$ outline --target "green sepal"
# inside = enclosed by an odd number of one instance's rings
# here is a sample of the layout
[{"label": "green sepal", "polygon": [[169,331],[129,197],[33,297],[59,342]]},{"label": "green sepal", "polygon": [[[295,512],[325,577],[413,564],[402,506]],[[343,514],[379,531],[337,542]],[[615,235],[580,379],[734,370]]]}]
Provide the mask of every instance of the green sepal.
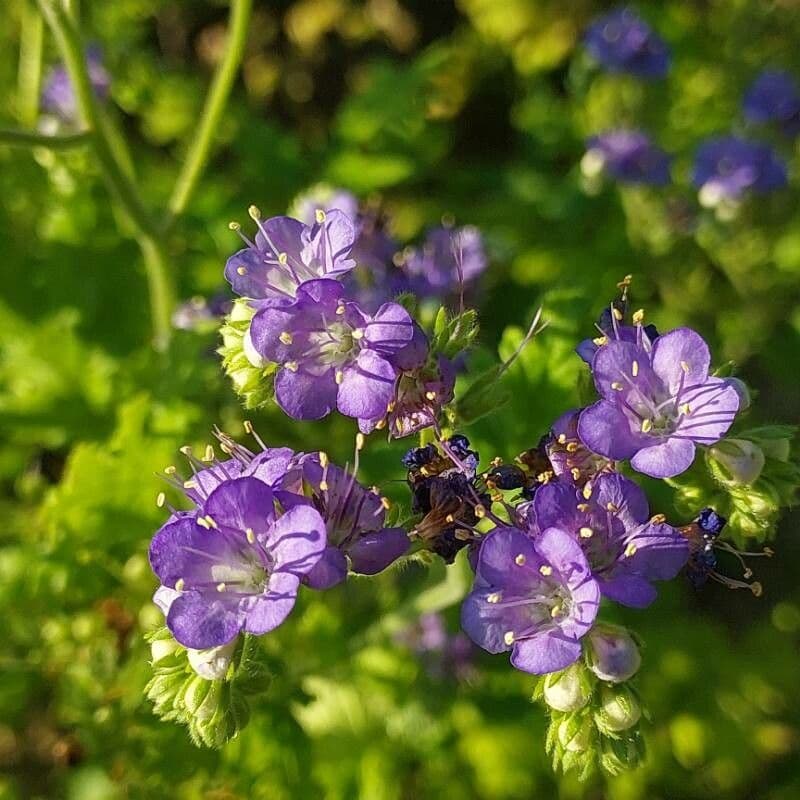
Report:
[{"label": "green sepal", "polygon": [[445,307],[441,305],[434,320],[433,331],[430,343],[430,350],[433,354],[442,355],[449,359],[472,347],[478,334],[479,328],[477,311],[473,309],[466,309],[453,316]]}]

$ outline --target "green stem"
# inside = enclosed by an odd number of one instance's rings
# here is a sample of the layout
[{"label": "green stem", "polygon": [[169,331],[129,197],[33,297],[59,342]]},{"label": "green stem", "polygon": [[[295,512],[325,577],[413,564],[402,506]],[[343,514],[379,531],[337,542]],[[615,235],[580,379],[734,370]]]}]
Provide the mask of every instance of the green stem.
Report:
[{"label": "green stem", "polygon": [[18,81],[18,119],[22,125],[33,128],[36,124],[39,110],[42,64],[43,38],[44,30],[42,18],[32,1],[24,0],[22,8]]},{"label": "green stem", "polygon": [[182,213],[186,208],[208,161],[216,132],[240,64],[243,58],[252,6],[252,0],[232,0],[227,43],[225,53],[216,71],[200,120],[195,136],[189,148],[185,162],[178,176],[172,196],[169,203],[170,221]]},{"label": "green stem", "polygon": [[61,3],[48,0],[38,0],[41,11],[54,35],[67,68],[76,98],[79,115],[90,136],[96,158],[110,192],[123,209],[137,231],[136,238],[142,250],[149,287],[153,317],[154,344],[159,350],[167,347],[171,332],[171,310],[174,304],[174,287],[160,239],[160,231],[142,202],[139,192],[116,157],[108,137],[108,132],[94,95],[79,33],[67,11]]},{"label": "green stem", "polygon": [[67,150],[91,143],[91,135],[87,132],[82,132],[66,135],[46,135],[31,131],[6,130],[0,129],[0,145],[16,146],[29,148],[34,147],[43,147],[55,150]]}]

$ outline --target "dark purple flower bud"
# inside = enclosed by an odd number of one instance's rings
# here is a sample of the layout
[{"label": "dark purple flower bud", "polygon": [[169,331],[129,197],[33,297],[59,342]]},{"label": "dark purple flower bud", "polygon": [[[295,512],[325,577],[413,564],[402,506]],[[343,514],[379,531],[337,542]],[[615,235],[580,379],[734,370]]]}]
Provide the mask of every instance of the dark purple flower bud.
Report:
[{"label": "dark purple flower bud", "polygon": [[167,624],[178,642],[192,649],[217,647],[231,641],[242,631],[262,635],[280,625],[292,610],[301,579],[308,574],[323,554],[326,543],[325,525],[319,513],[308,505],[297,505],[280,514],[276,510],[275,495],[265,483],[254,477],[243,477],[225,481],[215,488],[194,514],[177,517],[162,527],[150,545],[150,562],[162,585],[181,593],[169,606]]},{"label": "dark purple flower bud", "polygon": [[[646,494],[637,484],[617,473],[600,475],[580,489],[570,482],[554,481],[542,486],[533,499],[535,526],[528,531],[534,536],[540,530],[556,527],[571,534],[581,547],[603,594],[625,606],[646,607],[657,597],[652,581],[673,579],[687,563],[689,550],[684,536],[660,517],[650,518]],[[526,520],[530,526],[531,518],[528,514]]]},{"label": "dark purple flower bud", "polygon": [[600,593],[581,548],[571,534],[555,528],[546,529],[533,540],[516,528],[497,528],[484,539],[480,551],[474,588],[464,601],[461,615],[462,627],[474,642],[492,654],[512,650],[511,663],[518,669],[536,674],[544,674],[563,669],[576,661],[581,656],[581,638],[590,630],[599,606]]},{"label": "dark purple flower bud", "polygon": [[524,471],[518,466],[509,464],[499,464],[488,471],[485,476],[485,480],[490,488],[497,488],[503,490],[511,490],[523,488],[526,484],[526,476]]},{"label": "dark purple flower bud", "polygon": [[698,516],[697,524],[704,533],[714,536],[718,536],[721,532],[727,522],[726,518],[719,514],[713,508],[704,508]]},{"label": "dark purple flower bud", "polygon": [[353,222],[340,210],[318,211],[313,224],[309,225],[290,217],[275,217],[262,221],[259,209],[251,205],[249,212],[259,229],[253,242],[242,234],[238,223],[231,223],[231,228],[239,234],[247,246],[229,258],[225,267],[225,276],[236,294],[251,299],[257,307],[288,305],[294,302],[299,287],[305,282],[320,278],[340,278],[354,268],[356,263],[351,254],[357,235]]},{"label": "dark purple flower bud", "polygon": [[695,157],[692,179],[695,186],[699,191],[699,200],[702,206],[714,207],[725,200],[736,201],[749,191],[761,194],[771,192],[786,185],[788,179],[786,166],[769,145],[750,141],[734,136],[725,136],[706,140],[699,148]]},{"label": "dark purple flower bud", "polygon": [[746,92],[743,104],[745,118],[756,123],[777,122],[787,135],[796,136],[800,131],[800,90],[794,78],[786,72],[779,70],[765,70],[759,75]]},{"label": "dark purple flower bud", "polygon": [[660,78],[665,76],[669,68],[670,54],[664,41],[642,20],[631,9],[621,8],[613,11],[597,19],[588,29],[585,36],[585,45],[588,52],[597,62],[611,72],[627,73],[642,78]]},{"label": "dark purple flower bud", "polygon": [[382,419],[394,397],[399,372],[390,359],[405,347],[414,335],[414,324],[405,309],[394,303],[383,304],[374,315],[364,314],[357,305],[346,298],[344,288],[339,281],[322,279],[307,282],[298,288],[296,299],[289,305],[263,307],[252,320],[250,334],[253,347],[265,359],[280,365],[275,378],[275,400],[287,414],[296,419],[320,419],[335,409],[347,416],[369,420]]},{"label": "dark purple flower bud", "polygon": [[474,225],[455,229],[443,227],[430,230],[421,248],[410,248],[402,254],[401,266],[410,281],[410,290],[421,297],[443,298],[458,291],[459,286],[473,284],[486,269],[488,262],[481,233]]},{"label": "dark purple flower bud", "polygon": [[[77,123],[78,112],[75,94],[67,70],[61,63],[51,69],[45,80],[41,100],[42,109],[58,116],[64,121],[73,124]],[[104,100],[108,97],[111,81],[110,77],[103,64],[101,49],[95,46],[87,48],[85,56],[91,85],[95,95],[100,100]]]},{"label": "dark purple flower bud", "polygon": [[440,457],[438,448],[432,443],[421,447],[413,448],[406,452],[401,460],[403,465],[410,469],[418,469],[431,463]]},{"label": "dark purple flower bud", "polygon": [[631,460],[631,466],[638,471],[656,478],[672,477],[685,471],[693,462],[697,445],[709,446],[722,438],[731,426],[739,406],[738,393],[723,379],[709,376],[710,356],[707,344],[694,330],[679,328],[659,337],[651,347],[647,339],[640,337],[637,343],[619,340],[610,341],[599,348],[591,364],[595,385],[602,399],[581,412],[578,424],[578,437],[589,450],[614,460]]},{"label": "dark purple flower bud", "polygon": [[606,173],[621,183],[660,186],[666,185],[670,179],[670,157],[662,150],[652,143],[648,136],[638,131],[618,130],[604,133],[590,138],[587,143],[587,151],[582,160],[581,169],[588,178],[602,172]]},{"label": "dark purple flower bud", "polygon": [[641,340],[649,346],[653,344],[659,335],[657,328],[653,324],[643,325],[643,312],[638,312],[633,316],[637,321],[633,324],[626,324],[625,319],[628,312],[628,304],[626,299],[614,300],[603,310],[596,325],[599,336],[583,340],[576,348],[576,352],[586,363],[591,365],[592,360],[599,347],[611,340],[619,340],[633,342]]}]

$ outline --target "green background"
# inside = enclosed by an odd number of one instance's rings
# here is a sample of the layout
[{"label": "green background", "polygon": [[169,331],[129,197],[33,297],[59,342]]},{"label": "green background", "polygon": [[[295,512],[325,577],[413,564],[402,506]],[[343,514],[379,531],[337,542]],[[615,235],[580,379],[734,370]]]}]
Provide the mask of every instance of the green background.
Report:
[{"label": "green background", "polygon": [[[800,695],[797,688],[800,593],[797,584],[797,516],[786,517],[775,544],[778,558],[754,565],[766,591],[760,599],[711,584],[697,594],[679,579],[645,612],[614,612],[645,639],[641,687],[650,711],[648,760],[633,774],[586,786],[552,774],[543,751],[544,712],[529,701],[532,678],[513,671],[503,656],[477,655],[467,679],[458,680],[394,640],[423,611],[441,610],[454,633],[468,576],[465,566],[410,567],[319,594],[305,593],[288,623],[263,641],[276,678],[241,737],[218,752],[194,749],[182,728],[156,720],[141,693],[151,671],[142,634],[159,623],[146,556],[148,539],[165,517],[153,500],[162,487],[153,473],[174,461],[180,444],[204,445],[215,422],[240,437],[243,413],[214,355],[216,333],[177,332],[166,354],[151,349],[147,289],[139,252],[86,147],[62,152],[0,147],[0,798],[338,799],[511,798],[725,798],[791,800],[800,796]],[[483,328],[476,365],[512,351],[540,303],[551,324],[507,374],[511,403],[468,430],[484,458],[509,457],[534,444],[556,416],[576,404],[581,362],[572,352],[624,274],[634,274],[634,300],[660,328],[691,323],[758,389],[754,422],[797,422],[800,391],[800,225],[797,147],[768,129],[759,130],[790,162],[790,188],[742,205],[734,218],[721,220],[700,208],[688,183],[692,153],[703,136],[747,129],[739,112],[743,90],[761,68],[778,64],[800,76],[800,6],[792,0],[674,0],[637,6],[668,41],[675,57],[667,80],[646,83],[596,72],[580,49],[581,31],[606,5],[588,0],[300,0],[256,3],[241,73],[217,132],[217,147],[197,191],[165,244],[180,299],[219,291],[223,264],[238,242],[226,226],[255,202],[265,214],[283,213],[295,194],[321,179],[383,202],[400,241],[413,241],[445,214],[483,229],[492,261],[478,297]],[[129,139],[135,171],[149,207],[165,206],[225,40],[226,4],[192,0],[83,0],[80,11],[86,39],[101,42],[113,81],[109,114]],[[619,125],[641,126],[675,156],[673,186],[660,190],[587,185],[578,168],[587,135]],[[297,425],[270,408],[251,417],[269,443],[326,450],[343,462],[352,450],[353,424],[341,418]],[[24,3],[14,0],[0,10],[0,127],[20,127],[23,114],[16,80]],[[397,480],[405,444],[369,440],[363,476],[368,483]],[[653,505],[669,514],[669,493],[654,492]],[[58,58],[52,36],[45,35],[45,63]],[[402,484],[382,484],[400,498]]]}]

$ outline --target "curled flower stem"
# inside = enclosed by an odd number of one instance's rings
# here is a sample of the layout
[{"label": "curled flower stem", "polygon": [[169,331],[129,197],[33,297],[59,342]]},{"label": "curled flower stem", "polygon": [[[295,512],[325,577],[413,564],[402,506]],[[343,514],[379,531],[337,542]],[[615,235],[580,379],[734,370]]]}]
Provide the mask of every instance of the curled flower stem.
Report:
[{"label": "curled flower stem", "polygon": [[116,156],[108,128],[94,95],[79,33],[69,13],[61,4],[46,0],[38,0],[41,11],[56,39],[67,69],[75,93],[79,115],[90,139],[102,173],[110,191],[129,218],[136,231],[135,237],[140,246],[144,260],[150,298],[153,330],[153,344],[157,350],[166,350],[171,334],[171,313],[174,302],[174,288],[163,247],[160,241],[161,233],[143,202],[137,188]]},{"label": "curled flower stem", "polygon": [[240,64],[243,58],[252,6],[252,0],[232,0],[231,6],[228,35],[225,52],[216,72],[200,118],[195,137],[190,146],[185,162],[177,179],[174,190],[169,202],[170,217],[168,221],[168,225],[185,210],[198,183],[209,157],[217,129]]},{"label": "curled flower stem", "polygon": [[66,135],[47,135],[32,131],[8,130],[0,130],[0,144],[10,146],[16,146],[29,148],[34,147],[42,147],[54,150],[66,150],[82,146],[90,143],[91,139],[89,132],[82,132]]}]

